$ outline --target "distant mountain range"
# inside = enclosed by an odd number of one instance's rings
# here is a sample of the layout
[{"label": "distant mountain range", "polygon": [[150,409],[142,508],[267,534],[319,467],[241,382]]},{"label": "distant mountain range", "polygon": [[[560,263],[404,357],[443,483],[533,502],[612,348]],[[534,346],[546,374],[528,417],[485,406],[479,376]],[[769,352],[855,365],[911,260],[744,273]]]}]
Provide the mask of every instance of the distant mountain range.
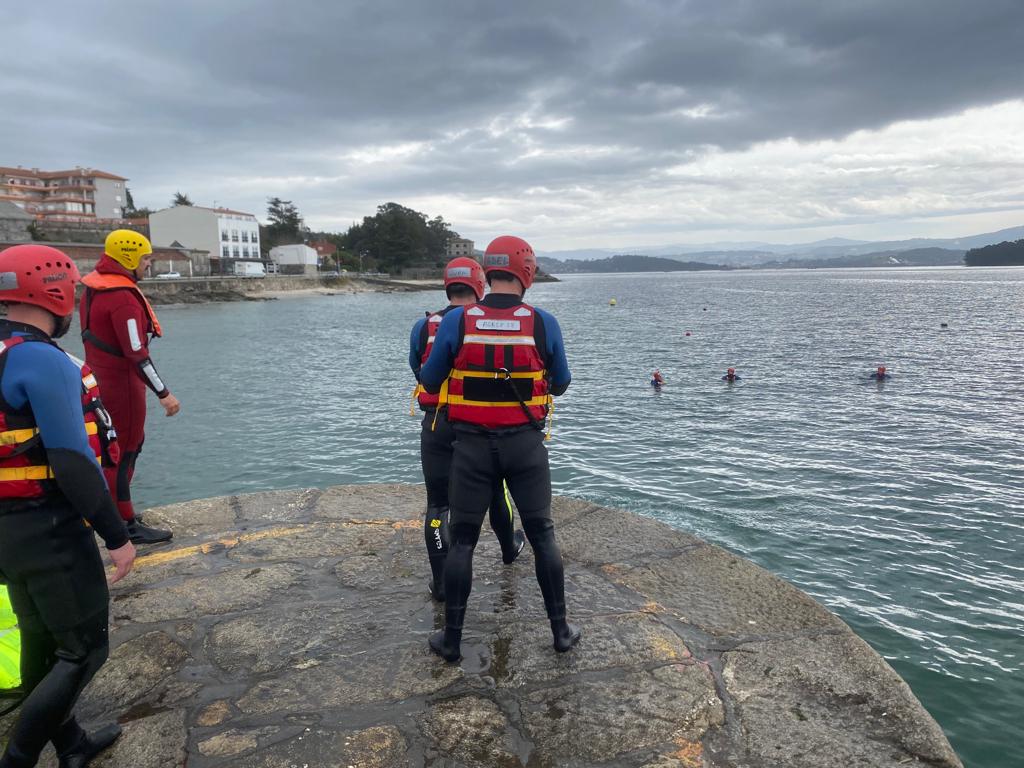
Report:
[{"label": "distant mountain range", "polygon": [[[693,245],[670,245],[614,249],[583,249],[537,253],[542,268],[548,271],[596,271],[573,262],[606,261],[615,256],[641,256],[702,264],[702,269],[709,266],[730,267],[763,267],[876,266],[893,265],[938,266],[962,263],[963,254],[970,249],[1024,238],[1024,225],[999,231],[960,238],[917,238],[900,241],[867,241],[833,238],[802,244],[774,244],[759,242],[723,242]],[[605,269],[599,271],[628,271],[623,268]],[[649,265],[644,271],[657,271],[657,267]]]}]

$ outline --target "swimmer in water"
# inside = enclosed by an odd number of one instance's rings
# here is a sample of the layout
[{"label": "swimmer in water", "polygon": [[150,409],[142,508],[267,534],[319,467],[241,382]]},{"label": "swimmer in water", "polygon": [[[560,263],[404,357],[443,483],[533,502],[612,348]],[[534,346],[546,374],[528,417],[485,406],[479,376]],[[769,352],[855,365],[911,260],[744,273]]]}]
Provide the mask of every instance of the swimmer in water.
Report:
[{"label": "swimmer in water", "polygon": [[741,377],[736,373],[735,369],[730,367],[722,378],[722,380],[730,383],[741,380]]},{"label": "swimmer in water", "polygon": [[893,378],[885,371],[887,370],[885,366],[878,366],[875,372],[870,375],[869,379],[881,382]]},{"label": "swimmer in water", "polygon": [[650,383],[652,387],[659,388],[665,383],[665,380],[659,368],[652,373],[652,377]]}]

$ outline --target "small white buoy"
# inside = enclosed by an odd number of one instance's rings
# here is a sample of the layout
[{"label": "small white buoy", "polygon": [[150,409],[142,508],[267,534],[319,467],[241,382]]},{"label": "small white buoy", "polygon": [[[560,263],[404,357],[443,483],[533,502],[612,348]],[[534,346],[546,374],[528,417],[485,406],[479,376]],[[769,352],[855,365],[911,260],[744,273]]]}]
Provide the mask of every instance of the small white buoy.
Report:
[{"label": "small white buoy", "polygon": [[609,305],[612,306],[616,306],[617,302],[615,298],[611,298],[609,302]]}]

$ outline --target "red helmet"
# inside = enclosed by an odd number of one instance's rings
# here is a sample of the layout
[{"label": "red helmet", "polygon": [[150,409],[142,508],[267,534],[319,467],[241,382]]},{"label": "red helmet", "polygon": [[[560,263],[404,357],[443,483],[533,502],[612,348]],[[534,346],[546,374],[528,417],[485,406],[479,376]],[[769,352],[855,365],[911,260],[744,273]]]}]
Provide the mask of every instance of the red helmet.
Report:
[{"label": "red helmet", "polygon": [[492,241],[488,246],[483,257],[483,265],[485,273],[489,275],[494,272],[507,272],[519,279],[523,286],[524,290],[531,286],[537,269],[537,261],[532,247],[523,239],[513,236],[500,236]]},{"label": "red helmet", "polygon": [[70,316],[74,310],[75,286],[80,280],[79,272],[72,259],[56,248],[35,244],[25,244],[10,247],[0,253],[0,302],[29,304],[43,308],[60,318]]},{"label": "red helmet", "polygon": [[446,289],[450,286],[456,284],[465,285],[473,290],[478,300],[483,299],[485,291],[485,277],[483,268],[475,259],[468,257],[458,257],[449,261],[444,270],[444,284]]}]

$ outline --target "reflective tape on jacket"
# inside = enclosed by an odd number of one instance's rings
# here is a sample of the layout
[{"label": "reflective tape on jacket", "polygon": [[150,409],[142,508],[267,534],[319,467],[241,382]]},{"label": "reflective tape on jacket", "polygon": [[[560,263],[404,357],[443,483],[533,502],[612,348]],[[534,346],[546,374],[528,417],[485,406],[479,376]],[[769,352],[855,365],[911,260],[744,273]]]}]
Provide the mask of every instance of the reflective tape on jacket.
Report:
[{"label": "reflective tape on jacket", "polygon": [[537,348],[535,333],[537,329],[536,312],[532,307],[522,304],[505,309],[476,304],[464,308],[464,329],[457,354],[444,391],[450,420],[495,429],[531,424],[541,425],[546,419],[551,398],[549,393],[544,361]]}]

